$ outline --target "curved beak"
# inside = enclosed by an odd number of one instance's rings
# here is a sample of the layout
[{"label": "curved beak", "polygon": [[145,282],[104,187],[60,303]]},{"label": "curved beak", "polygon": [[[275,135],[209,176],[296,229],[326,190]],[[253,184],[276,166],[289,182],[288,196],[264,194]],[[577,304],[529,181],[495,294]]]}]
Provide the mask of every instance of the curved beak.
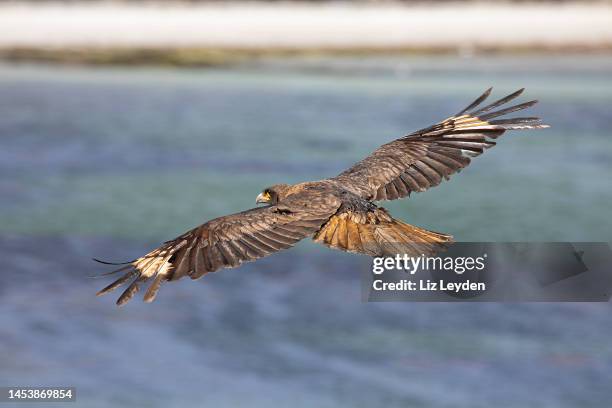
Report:
[{"label": "curved beak", "polygon": [[261,193],[257,196],[256,200],[256,204],[268,203],[268,201],[264,195],[265,194]]}]

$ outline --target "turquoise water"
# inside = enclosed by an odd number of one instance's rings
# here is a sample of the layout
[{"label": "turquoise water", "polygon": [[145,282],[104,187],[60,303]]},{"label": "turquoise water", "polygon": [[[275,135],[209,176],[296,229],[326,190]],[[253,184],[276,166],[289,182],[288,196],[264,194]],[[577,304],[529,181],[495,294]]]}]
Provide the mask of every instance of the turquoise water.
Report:
[{"label": "turquoise water", "polygon": [[0,232],[13,233],[104,235],[156,239],[168,238],[212,217],[251,207],[258,192],[270,183],[316,179],[335,175],[383,143],[455,113],[489,85],[496,85],[497,96],[527,86],[526,97],[542,100],[530,113],[542,116],[553,128],[537,132],[513,132],[449,183],[408,200],[385,204],[393,213],[419,225],[454,234],[460,240],[485,241],[566,240],[610,240],[612,221],[605,215],[612,198],[608,174],[612,174],[611,71],[596,72],[556,63],[552,72],[541,71],[548,61],[528,59],[524,65],[534,65],[533,71],[508,72],[504,60],[464,66],[454,75],[451,64],[430,73],[419,59],[416,68],[390,73],[379,68],[392,63],[385,59],[365,70],[359,63],[329,64],[326,71],[311,64],[301,69],[280,64],[265,68],[218,71],[116,70],[6,66],[0,69],[2,157],[2,193],[12,197],[1,204]]},{"label": "turquoise water", "polygon": [[553,127],[539,132],[512,132],[448,183],[406,200],[384,204],[395,216],[424,227],[449,233],[462,241],[611,241],[612,222],[610,218],[612,159],[612,57],[567,57],[563,58],[501,57],[468,59],[440,58],[313,59],[268,61],[225,70],[109,69],[5,65],[0,67],[0,249],[5,265],[0,291],[0,385],[76,385],[80,406],[182,406],[409,407],[605,407],[611,396],[608,381],[612,368],[610,307],[605,304],[360,304],[359,270],[368,262],[366,258],[334,252],[311,244],[195,282],[184,281],[163,287],[155,304],[145,305],[139,301],[117,310],[110,299],[92,296],[107,280],[88,280],[84,276],[104,271],[89,258],[128,259],[208,219],[253,206],[256,195],[268,184],[324,178],[338,173],[381,144],[457,112],[489,86],[494,85],[496,97],[526,86],[526,97],[542,101],[532,110]]}]

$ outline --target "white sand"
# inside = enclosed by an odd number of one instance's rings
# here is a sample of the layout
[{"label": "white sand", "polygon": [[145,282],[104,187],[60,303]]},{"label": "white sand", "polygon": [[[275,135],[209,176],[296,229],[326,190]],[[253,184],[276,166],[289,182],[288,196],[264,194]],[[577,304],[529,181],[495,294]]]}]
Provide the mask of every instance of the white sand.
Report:
[{"label": "white sand", "polygon": [[132,5],[112,3],[90,4],[55,4],[35,5],[27,3],[0,4],[0,47],[95,46],[126,47],[201,46],[226,47],[422,47],[521,46],[609,46],[612,42],[612,6],[601,4],[531,5],[502,4],[494,5],[477,4],[467,5],[451,4],[433,7],[423,6],[330,4],[217,4],[164,6],[160,4]]}]

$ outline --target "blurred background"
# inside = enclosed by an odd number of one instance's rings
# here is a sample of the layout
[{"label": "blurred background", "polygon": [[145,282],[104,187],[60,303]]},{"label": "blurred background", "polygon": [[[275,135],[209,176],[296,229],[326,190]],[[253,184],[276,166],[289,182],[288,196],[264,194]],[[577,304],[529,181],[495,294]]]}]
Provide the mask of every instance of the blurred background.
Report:
[{"label": "blurred background", "polygon": [[114,306],[114,297],[95,298],[94,293],[111,281],[87,277],[110,270],[90,260],[94,257],[115,261],[132,259],[208,219],[252,207],[257,194],[269,184],[317,179],[335,175],[386,142],[456,113],[491,85],[497,98],[526,86],[526,97],[542,101],[531,110],[553,127],[543,131],[509,133],[490,151],[449,182],[405,200],[383,204],[397,217],[426,228],[453,234],[460,241],[611,241],[612,161],[612,7],[609,2],[285,2],[37,2],[0,2],[0,255],[4,263],[0,285],[0,386],[77,386],[77,406],[218,407],[607,407],[612,396],[612,318],[609,304],[361,303],[360,273],[370,266],[369,258],[332,251],[308,242],[263,260],[201,279],[164,285],[155,303],[143,304],[138,297],[121,310]]}]

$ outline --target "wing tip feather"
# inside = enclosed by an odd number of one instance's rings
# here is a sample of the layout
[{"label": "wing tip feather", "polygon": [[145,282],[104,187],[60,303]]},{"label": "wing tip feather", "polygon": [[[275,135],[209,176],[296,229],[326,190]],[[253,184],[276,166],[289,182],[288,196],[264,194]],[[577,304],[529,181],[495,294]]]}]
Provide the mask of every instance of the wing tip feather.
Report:
[{"label": "wing tip feather", "polygon": [[140,288],[139,283],[139,278],[136,278],[124,291],[121,295],[116,301],[116,305],[120,307],[126,304],[127,303],[136,295]]}]

